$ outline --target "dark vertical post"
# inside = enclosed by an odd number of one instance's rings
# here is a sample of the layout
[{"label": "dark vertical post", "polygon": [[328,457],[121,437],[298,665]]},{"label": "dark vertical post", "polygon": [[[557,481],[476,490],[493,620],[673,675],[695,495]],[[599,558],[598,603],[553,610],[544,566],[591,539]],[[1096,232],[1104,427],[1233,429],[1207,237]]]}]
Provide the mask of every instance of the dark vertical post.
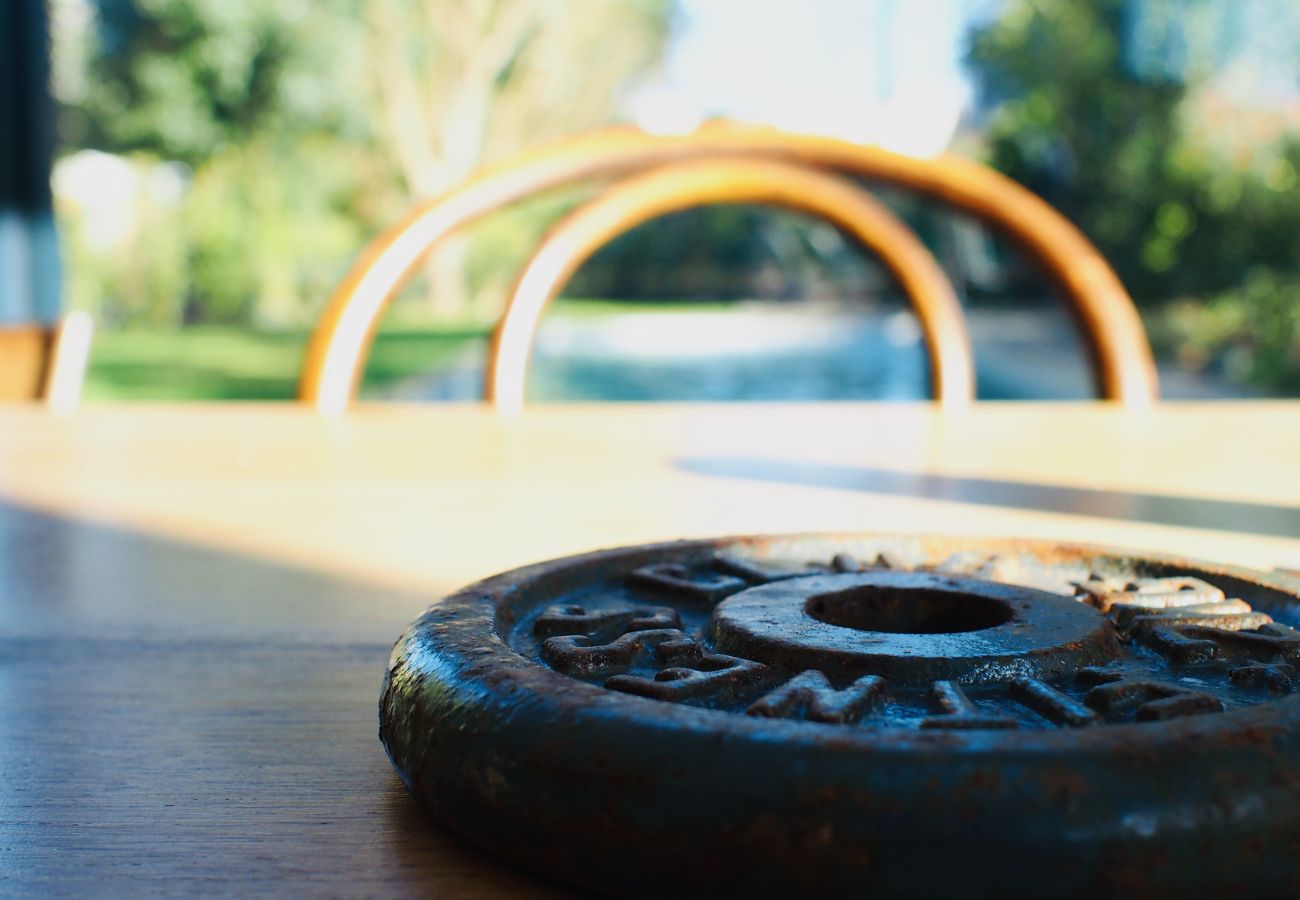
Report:
[{"label": "dark vertical post", "polygon": [[53,321],[59,314],[59,258],[53,218],[50,176],[54,144],[54,108],[50,93],[50,49],[46,0],[0,0],[0,322]]}]

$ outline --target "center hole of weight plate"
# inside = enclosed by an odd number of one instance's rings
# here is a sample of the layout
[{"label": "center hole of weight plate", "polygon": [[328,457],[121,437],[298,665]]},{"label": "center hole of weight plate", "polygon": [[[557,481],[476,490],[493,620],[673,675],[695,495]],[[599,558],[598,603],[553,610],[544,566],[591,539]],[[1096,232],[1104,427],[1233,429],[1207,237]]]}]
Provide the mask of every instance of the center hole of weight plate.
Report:
[{"label": "center hole of weight plate", "polygon": [[831,625],[862,631],[908,634],[946,634],[978,631],[1002,625],[1011,619],[1015,613],[1010,605],[992,598],[925,588],[909,588],[890,586],[862,585],[839,591],[813,595],[807,600],[805,610],[812,618]]}]

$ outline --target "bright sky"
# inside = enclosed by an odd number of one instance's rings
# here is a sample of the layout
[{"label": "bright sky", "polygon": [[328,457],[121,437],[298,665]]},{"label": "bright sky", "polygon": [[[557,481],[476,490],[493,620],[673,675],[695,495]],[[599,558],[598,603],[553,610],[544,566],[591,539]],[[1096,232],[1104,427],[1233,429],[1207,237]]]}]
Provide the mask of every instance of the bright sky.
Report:
[{"label": "bright sky", "polygon": [[970,22],[997,8],[996,0],[682,0],[682,26],[669,48],[663,80],[642,89],[632,98],[632,113],[642,127],[652,131],[684,131],[710,115],[766,123],[793,131],[826,134],[919,155],[937,154],[949,144],[971,91],[961,67],[964,36]]}]

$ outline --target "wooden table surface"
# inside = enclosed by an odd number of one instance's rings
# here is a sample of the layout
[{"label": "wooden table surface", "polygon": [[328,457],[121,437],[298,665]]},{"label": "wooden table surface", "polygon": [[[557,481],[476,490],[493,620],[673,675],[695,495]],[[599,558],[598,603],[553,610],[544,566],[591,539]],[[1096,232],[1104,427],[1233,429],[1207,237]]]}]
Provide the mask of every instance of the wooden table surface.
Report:
[{"label": "wooden table surface", "polygon": [[343,420],[326,420],[289,405],[91,407],[67,419],[18,406],[0,412],[0,893],[121,895],[216,893],[483,897],[563,893],[468,846],[436,825],[408,799],[376,739],[376,703],[389,647],[424,606],[461,584],[523,563],[604,546],[688,536],[802,530],[927,531],[1079,540],[1178,553],[1253,566],[1300,568],[1300,402],[1166,405],[1142,414],[1097,404],[982,404],[967,413],[943,416],[925,404],[651,405],[535,407],[515,421],[500,421],[478,407],[365,406]]}]

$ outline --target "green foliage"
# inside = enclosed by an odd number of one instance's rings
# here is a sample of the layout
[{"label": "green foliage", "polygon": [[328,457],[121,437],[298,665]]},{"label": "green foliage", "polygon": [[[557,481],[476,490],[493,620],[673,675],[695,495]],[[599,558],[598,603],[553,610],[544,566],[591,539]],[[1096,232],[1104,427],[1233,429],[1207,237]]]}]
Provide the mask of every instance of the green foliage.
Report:
[{"label": "green foliage", "polygon": [[[445,191],[484,159],[499,158],[543,139],[609,121],[619,88],[655,61],[667,34],[670,0],[179,0],[91,0],[96,13],[91,31],[61,37],[55,49],[64,151],[101,150],[127,160],[145,184],[158,169],[184,172],[183,197],[161,204],[139,189],[123,200],[122,221],[111,242],[86,237],[87,194],[104,194],[98,187],[58,199],[61,225],[66,234],[74,304],[110,322],[159,327],[198,323],[293,327],[310,321],[367,240],[392,222],[416,196]],[[490,224],[470,255],[468,276],[458,266],[440,292],[463,299],[482,286],[499,286],[557,206],[550,200]]]},{"label": "green foliage", "polygon": [[[412,196],[435,196],[462,182],[477,167],[566,134],[584,131],[611,122],[619,92],[657,60],[666,37],[670,0],[364,0],[365,40],[371,58],[374,89],[373,122],[383,150]],[[512,274],[508,260],[478,246],[514,248],[519,239],[538,234],[547,203],[531,206],[531,215],[508,213],[506,229],[495,224],[481,242],[476,229],[470,243],[457,239],[445,243],[425,267],[428,300],[441,316],[456,317],[473,303],[482,313],[498,291],[482,292],[484,286],[496,287]]]},{"label": "green foliage", "polygon": [[70,80],[62,95],[64,149],[94,148],[126,159],[144,185],[161,172],[181,172],[182,186],[168,204],[139,189],[123,200],[122,226],[112,243],[84,240],[84,197],[58,197],[61,225],[67,234],[73,303],[110,322],[155,327],[201,322],[300,325],[323,300],[365,238],[400,208],[401,196],[394,173],[375,158],[362,82],[364,66],[356,36],[358,0],[289,0],[272,4],[249,0],[97,0],[93,32],[54,53],[73,54],[86,76]]},{"label": "green foliage", "polygon": [[1171,305],[1160,319],[1160,327],[1154,336],[1174,345],[1182,362],[1192,368],[1217,368],[1229,377],[1275,391],[1300,394],[1300,278],[1280,276],[1271,270],[1258,269],[1249,274],[1240,288],[1217,295],[1204,302],[1184,301]]},{"label": "green foliage", "polygon": [[568,289],[577,296],[614,296],[641,301],[664,299],[686,300],[694,298],[735,299],[761,297],[790,299],[821,289],[840,298],[867,293],[866,285],[882,280],[882,269],[876,260],[826,221],[803,213],[746,204],[721,204],[688,209],[645,222],[601,247],[575,277]]},{"label": "green foliage", "polygon": [[[196,325],[180,331],[156,330],[101,331],[94,339],[85,392],[89,400],[154,400],[177,401],[251,399],[262,400],[288,400],[294,398],[307,334],[300,331],[265,331]],[[363,390],[381,387],[423,372],[471,344],[487,340],[483,330],[461,329],[391,329],[377,334],[366,369]]]},{"label": "green foliage", "polygon": [[1194,319],[1205,332],[1184,335],[1198,349],[1182,356],[1196,359],[1215,345],[1212,331],[1251,359],[1230,369],[1274,385],[1293,383],[1297,364],[1286,322],[1300,275],[1300,205],[1295,199],[1296,172],[1300,170],[1300,137],[1280,131],[1263,142],[1244,128],[1233,134],[1232,108],[1214,94],[1210,52],[1189,39],[1216,12],[1213,5],[1164,0],[1144,0],[1140,11],[1190,44],[1182,67],[1143,65],[1142,38],[1134,24],[1139,4],[1124,0],[1013,0],[1002,16],[973,35],[968,60],[992,112],[986,136],[990,163],[1041,195],[1079,225],[1113,265],[1140,305],[1213,296],[1201,315],[1179,319],[1186,326]]},{"label": "green foliage", "polygon": [[360,154],[311,136],[280,146],[258,139],[214,157],[196,173],[183,209],[187,231],[192,284],[184,305],[183,322],[258,323],[283,327],[309,320],[311,310],[333,290],[351,257],[365,240],[367,230],[354,211],[352,194],[358,189],[354,174],[365,169]]},{"label": "green foliage", "polygon": [[303,132],[318,129],[352,132],[365,129],[365,118],[338,99],[349,69],[347,20],[356,16],[357,0],[282,0],[273,4],[248,0],[97,0],[98,39],[88,65],[90,76],[73,121],[85,131],[76,142],[117,151],[140,150],[196,166],[226,149],[268,132]]},{"label": "green foliage", "polygon": [[133,175],[134,179],[127,210],[120,210],[120,236],[109,248],[93,235],[93,225],[60,197],[56,208],[61,220],[61,239],[66,271],[65,288],[70,307],[94,311],[104,325],[131,322],[150,327],[165,327],[175,324],[178,310],[177,299],[186,293],[186,261],[189,250],[188,235],[178,210],[150,188],[162,176],[175,175],[157,167],[156,161],[137,159],[119,171]]}]

